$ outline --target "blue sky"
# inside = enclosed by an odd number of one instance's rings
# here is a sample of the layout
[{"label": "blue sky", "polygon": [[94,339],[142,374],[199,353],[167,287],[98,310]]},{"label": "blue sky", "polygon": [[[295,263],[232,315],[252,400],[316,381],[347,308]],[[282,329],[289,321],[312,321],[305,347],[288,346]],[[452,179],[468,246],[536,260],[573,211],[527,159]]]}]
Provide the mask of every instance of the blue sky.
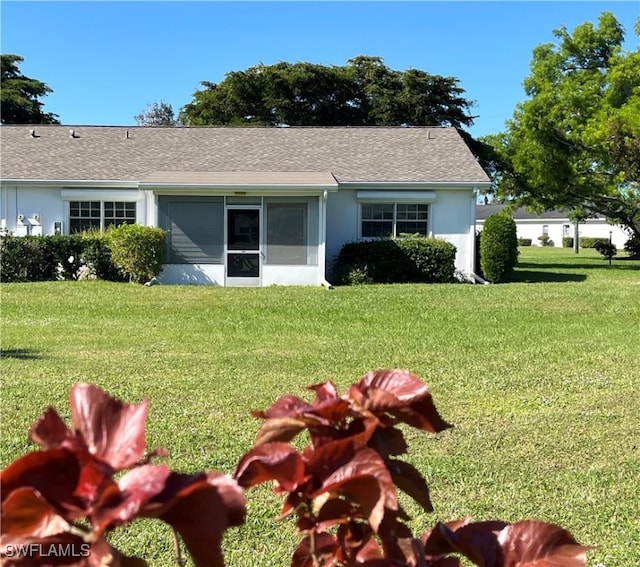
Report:
[{"label": "blue sky", "polygon": [[241,70],[259,63],[307,61],[327,65],[343,65],[355,55],[380,55],[389,67],[399,70],[418,68],[430,73],[456,77],[467,98],[476,102],[472,112],[479,117],[470,131],[475,136],[500,132],[517,104],[525,98],[521,82],[528,73],[533,47],[553,40],[552,30],[564,24],[570,31],[585,21],[597,22],[598,15],[604,10],[612,11],[627,30],[627,50],[638,47],[633,25],[640,16],[640,1],[579,2],[480,1],[346,2],[337,1],[235,2],[195,1],[191,2],[129,1],[14,2],[1,1],[1,53],[15,53],[25,58],[21,71],[48,84],[55,91],[44,99],[46,111],[57,113],[64,124],[135,125],[134,117],[152,101],[166,100],[177,111],[192,98],[201,81],[221,82],[228,71]]}]

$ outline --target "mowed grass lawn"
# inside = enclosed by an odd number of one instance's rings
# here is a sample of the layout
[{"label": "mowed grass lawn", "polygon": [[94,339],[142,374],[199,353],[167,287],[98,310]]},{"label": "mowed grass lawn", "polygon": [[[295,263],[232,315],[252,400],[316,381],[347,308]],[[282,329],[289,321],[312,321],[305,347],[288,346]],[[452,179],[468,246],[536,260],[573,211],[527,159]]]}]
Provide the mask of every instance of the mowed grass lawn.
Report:
[{"label": "mowed grass lawn", "polygon": [[[436,436],[407,430],[411,461],[429,480],[436,513],[426,515],[404,500],[418,534],[438,520],[470,515],[475,519],[540,519],[566,526],[580,542],[597,546],[589,555],[589,566],[624,567],[640,564],[640,262],[614,258],[611,268],[594,251],[522,248],[516,283],[501,285],[418,285],[345,287],[332,290],[309,288],[228,289],[209,287],[142,286],[101,282],[57,282],[37,284],[4,284],[0,287],[2,327],[1,467],[34,447],[27,440],[28,427],[50,403],[69,419],[68,391],[73,382],[92,381],[126,401],[151,400],[147,445],[170,450],[169,465],[183,472],[213,469],[231,473],[242,454],[249,449],[259,425],[249,411],[267,406],[285,392],[306,396],[305,385],[333,379],[341,391],[371,368],[407,368],[428,382],[441,415],[456,427]],[[296,541],[290,520],[275,521],[281,501],[267,487],[249,490],[247,525],[229,531],[224,550],[229,566],[287,566]],[[161,523],[141,522],[113,535],[113,542],[125,552],[143,556],[153,565],[174,565],[169,531]]]}]

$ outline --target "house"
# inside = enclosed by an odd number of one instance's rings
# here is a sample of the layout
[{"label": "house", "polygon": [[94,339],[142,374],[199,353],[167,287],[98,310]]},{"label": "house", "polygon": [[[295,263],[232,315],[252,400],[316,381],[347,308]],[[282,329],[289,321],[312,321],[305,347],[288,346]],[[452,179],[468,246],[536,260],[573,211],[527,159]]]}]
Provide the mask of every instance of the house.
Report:
[{"label": "house", "polygon": [[[554,247],[563,247],[563,237],[575,237],[576,224],[569,217],[568,213],[554,210],[541,213],[528,212],[525,208],[521,207],[514,210],[512,215],[516,225],[518,238],[531,239],[532,246],[540,246],[543,242],[538,238],[546,234]],[[593,237],[609,239],[611,233],[612,242],[618,249],[622,249],[630,236],[621,226],[612,224],[604,217],[597,217],[588,219],[579,223],[577,228],[579,237]],[[503,211],[506,205],[502,204],[477,205],[476,211],[477,227],[481,231],[484,221],[489,215]]]},{"label": "house", "polygon": [[2,156],[0,186],[0,220],[2,228],[16,234],[69,234],[91,227],[101,228],[126,222],[161,227],[167,231],[167,256],[159,282],[229,285],[326,285],[332,261],[345,242],[404,233],[418,233],[442,238],[457,246],[456,268],[469,276],[473,271],[476,192],[490,183],[455,128],[437,127],[312,128],[134,127],[34,125],[27,126],[1,125],[0,130]]}]

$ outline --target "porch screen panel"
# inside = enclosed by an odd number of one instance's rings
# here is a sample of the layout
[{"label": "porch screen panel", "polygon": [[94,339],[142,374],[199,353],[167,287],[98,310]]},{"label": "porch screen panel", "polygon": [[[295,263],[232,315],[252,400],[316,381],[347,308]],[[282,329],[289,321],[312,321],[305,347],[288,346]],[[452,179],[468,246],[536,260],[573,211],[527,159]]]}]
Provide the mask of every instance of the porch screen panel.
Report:
[{"label": "porch screen panel", "polygon": [[224,205],[222,197],[198,198],[159,196],[159,225],[167,231],[167,262],[176,264],[187,263],[219,264],[223,263],[224,242]]},{"label": "porch screen panel", "polygon": [[266,240],[266,263],[278,265],[302,265],[317,264],[318,232],[318,198],[274,198],[265,199],[266,209],[266,220],[265,224]]}]

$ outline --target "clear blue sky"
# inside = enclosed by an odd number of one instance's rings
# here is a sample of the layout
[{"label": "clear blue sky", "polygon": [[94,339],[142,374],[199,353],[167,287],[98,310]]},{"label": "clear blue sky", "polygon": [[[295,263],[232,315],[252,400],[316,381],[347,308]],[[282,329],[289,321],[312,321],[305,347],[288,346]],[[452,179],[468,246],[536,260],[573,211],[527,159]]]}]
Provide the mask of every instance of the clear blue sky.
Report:
[{"label": "clear blue sky", "polygon": [[612,11],[627,30],[627,49],[637,48],[633,27],[640,14],[640,1],[498,2],[429,1],[399,2],[293,2],[232,2],[196,1],[192,2],[130,1],[15,2],[1,1],[1,53],[14,53],[26,58],[20,70],[26,75],[43,81],[55,90],[45,100],[45,111],[57,113],[64,124],[135,125],[134,117],[152,101],[166,100],[177,111],[190,100],[201,81],[220,82],[228,71],[241,70],[259,63],[307,61],[327,65],[342,65],[357,55],[381,56],[389,67],[399,70],[418,68],[430,73],[456,77],[467,98],[475,102],[476,125],[469,130],[475,136],[499,132],[519,101],[525,100],[521,82],[528,73],[533,47],[553,40],[552,30],[564,25],[570,30],[587,21],[596,22],[601,11]]}]

